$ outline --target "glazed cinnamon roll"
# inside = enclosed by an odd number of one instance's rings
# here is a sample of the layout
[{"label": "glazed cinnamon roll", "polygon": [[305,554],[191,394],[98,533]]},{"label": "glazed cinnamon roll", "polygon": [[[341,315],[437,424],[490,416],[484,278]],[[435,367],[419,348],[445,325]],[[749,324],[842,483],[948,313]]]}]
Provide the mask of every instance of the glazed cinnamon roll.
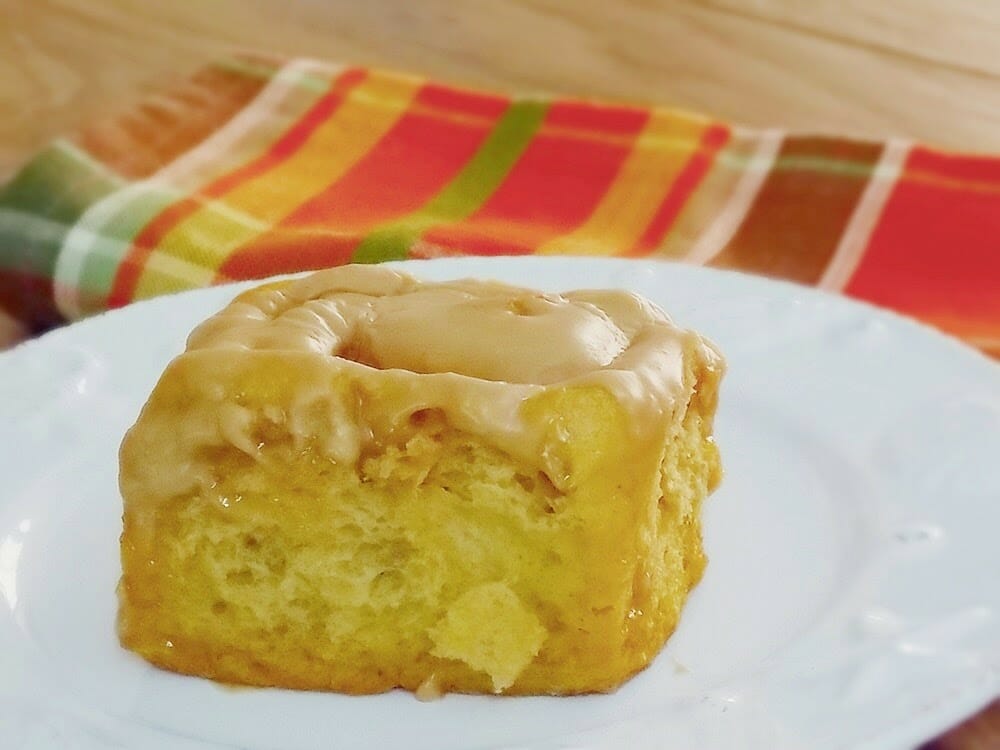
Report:
[{"label": "glazed cinnamon roll", "polygon": [[230,683],[360,693],[400,688],[426,693],[570,694],[610,690],[650,663],[674,629],[687,595],[705,569],[698,509],[720,479],[720,462],[711,431],[724,360],[705,338],[676,326],[650,302],[623,290],[544,293],[486,281],[423,282],[383,266],[346,266],[260,287],[243,294],[191,333],[186,351],[170,363],[121,447],[120,484],[124,502],[119,627],[121,643],[160,667]]}]

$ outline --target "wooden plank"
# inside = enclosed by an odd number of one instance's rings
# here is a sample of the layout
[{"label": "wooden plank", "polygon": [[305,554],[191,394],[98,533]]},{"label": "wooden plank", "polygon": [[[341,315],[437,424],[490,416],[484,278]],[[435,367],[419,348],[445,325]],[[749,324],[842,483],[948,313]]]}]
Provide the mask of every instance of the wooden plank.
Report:
[{"label": "wooden plank", "polygon": [[[175,79],[238,46],[410,69],[449,80],[510,90],[569,93],[631,101],[672,103],[747,124],[880,137],[899,134],[957,148],[1000,149],[1000,90],[980,47],[970,44],[969,60],[955,62],[963,45],[952,45],[945,63],[914,53],[917,29],[898,33],[912,53],[901,54],[891,45],[883,49],[863,35],[871,23],[860,0],[850,3],[835,33],[819,34],[812,27],[835,15],[832,1],[807,17],[809,3],[773,0],[750,3],[755,13],[737,12],[719,0],[710,3],[580,0],[576,3],[494,0],[456,6],[451,0],[428,0],[418,6],[400,2],[269,2],[265,0],[159,3],[130,0],[43,0],[8,5],[0,32],[0,176],[54,136],[130,104],[139,95]],[[906,25],[914,2],[930,8],[930,0],[893,0],[877,4],[888,25],[892,7]],[[962,16],[966,35],[989,34],[973,29],[979,16]],[[798,25],[778,18],[783,7]]]},{"label": "wooden plank", "polygon": [[762,21],[804,34],[890,52],[903,58],[920,60],[978,75],[1000,76],[1000,4],[989,0],[894,0],[890,2],[870,2],[866,0],[697,0],[699,5]]}]

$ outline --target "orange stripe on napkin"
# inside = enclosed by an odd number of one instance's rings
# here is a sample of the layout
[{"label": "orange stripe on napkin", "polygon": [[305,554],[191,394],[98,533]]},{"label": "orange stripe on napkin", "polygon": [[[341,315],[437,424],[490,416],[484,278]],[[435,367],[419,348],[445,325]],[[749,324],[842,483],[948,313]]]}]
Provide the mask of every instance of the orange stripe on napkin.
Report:
[{"label": "orange stripe on napkin", "polygon": [[[221,180],[221,189],[226,191],[222,200],[206,203],[163,235],[156,248],[150,254],[135,285],[133,297],[140,298],[172,290],[171,283],[178,288],[189,286],[191,276],[198,276],[206,284],[213,282],[218,268],[233,250],[261,233],[341,176],[387,132],[409,105],[420,84],[417,79],[371,74],[347,89],[324,109],[314,109],[306,119],[305,137],[283,138],[265,158]],[[179,264],[185,265],[187,278],[181,280],[175,267]]]},{"label": "orange stripe on napkin", "polygon": [[367,77],[368,73],[362,69],[350,69],[343,72],[333,83],[329,92],[318,100],[315,105],[259,158],[217,179],[195,194],[168,207],[149,223],[137,236],[121,264],[109,294],[108,303],[111,308],[128,303],[132,299],[148,258],[170,232],[213,200],[220,198],[241,184],[262,176],[302,146],[321,124],[329,118],[343,102],[347,94]]},{"label": "orange stripe on napkin", "polygon": [[[133,179],[144,178],[179,157],[204,139],[248,104],[267,85],[268,79],[265,75],[251,75],[242,70],[218,65],[212,65],[196,73],[167,96],[163,94],[151,96],[140,102],[134,110],[99,121],[85,128],[74,139],[81,149],[120,175]],[[279,66],[275,61],[247,56],[243,62],[250,65],[261,65],[270,70],[276,70]]]},{"label": "orange stripe on napkin", "polygon": [[709,171],[719,151],[730,140],[731,132],[728,126],[716,124],[708,128],[703,134],[699,148],[693,154],[671,185],[670,189],[649,225],[627,254],[632,256],[648,254],[659,244],[678,217],[692,193]]},{"label": "orange stripe on napkin", "polygon": [[586,220],[611,184],[648,117],[645,110],[620,107],[603,107],[581,102],[556,102],[550,108],[541,129],[497,190],[483,206],[464,221],[431,229],[423,235],[424,242],[437,246],[457,248],[469,254],[488,255],[529,253],[552,239],[572,231]]},{"label": "orange stripe on napkin", "polygon": [[646,232],[677,179],[688,163],[691,155],[702,147],[702,137],[709,123],[703,120],[679,116],[672,112],[654,111],[634,142],[631,150],[604,196],[586,221],[571,232],[542,244],[536,249],[539,254],[592,255],[610,255],[627,252],[631,249],[641,252],[651,250],[653,238]]},{"label": "orange stripe on napkin", "polygon": [[918,147],[911,151],[902,176],[887,203],[879,225],[875,229],[865,253],[845,289],[848,294],[921,318],[957,335],[988,342],[1000,342],[1000,242],[996,238],[1000,237],[1000,161],[992,158],[941,153]]},{"label": "orange stripe on napkin", "polygon": [[[206,285],[214,280],[218,269],[233,250],[266,231],[296,208],[338,179],[370,150],[390,129],[409,106],[420,85],[418,79],[370,74],[367,79],[358,84],[326,120],[297,148],[278,164],[259,177],[240,184],[231,190],[220,204],[209,204],[169,232],[163,239],[157,254],[151,256],[136,287],[136,296],[140,298],[164,291],[163,286],[169,279],[172,258],[204,269]],[[163,270],[157,267],[158,254],[164,256]]]},{"label": "orange stripe on napkin", "polygon": [[509,103],[509,99],[429,84],[420,90],[410,109],[372,150],[332,185],[297,208],[276,226],[238,249],[220,268],[220,277],[250,278],[345,263],[363,237],[378,226],[422,207],[455,176],[472,157]]}]

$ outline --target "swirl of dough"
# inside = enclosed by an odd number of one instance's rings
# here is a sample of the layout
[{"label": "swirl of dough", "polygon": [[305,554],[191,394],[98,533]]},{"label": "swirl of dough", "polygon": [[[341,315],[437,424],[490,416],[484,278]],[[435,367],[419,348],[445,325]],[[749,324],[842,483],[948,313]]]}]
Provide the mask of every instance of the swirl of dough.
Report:
[{"label": "swirl of dough", "polygon": [[632,293],[619,290],[587,290],[555,295],[478,279],[427,283],[385,266],[349,265],[321,271],[302,278],[265,284],[239,296],[229,306],[196,328],[188,339],[188,351],[296,352],[328,359],[339,368],[351,368],[355,380],[383,390],[388,383],[400,393],[395,409],[375,421],[394,426],[420,408],[442,408],[461,426],[494,430],[523,438],[516,405],[547,389],[592,384],[606,387],[631,414],[638,430],[660,424],[687,400],[691,383],[690,362],[696,359],[701,367],[723,368],[721,356],[699,334],[679,328],[655,305]]},{"label": "swirl of dough", "polygon": [[488,281],[468,280],[428,284],[386,267],[355,265],[329,269],[298,280],[264,285],[239,296],[230,306],[198,327],[188,340],[188,349],[226,348],[323,352],[380,369],[400,369],[424,374],[448,372],[486,380],[547,386],[611,367],[635,346],[654,354],[649,332],[667,333],[676,338],[682,334],[659,309],[632,293],[621,291],[587,291],[556,295]]}]

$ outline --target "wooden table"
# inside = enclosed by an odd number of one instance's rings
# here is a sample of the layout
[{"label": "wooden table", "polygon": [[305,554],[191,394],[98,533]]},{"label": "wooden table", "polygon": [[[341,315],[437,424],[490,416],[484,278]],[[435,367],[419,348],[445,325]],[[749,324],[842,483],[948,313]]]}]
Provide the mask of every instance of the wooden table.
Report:
[{"label": "wooden table", "polygon": [[1000,151],[1000,4],[987,0],[727,0],[686,1],[620,0],[484,0],[463,4],[450,0],[221,0],[151,3],[138,0],[0,0],[0,177],[48,139],[90,118],[127,105],[140,93],[177,78],[236,46],[406,68],[452,81],[515,90],[578,94],[681,105],[747,124],[876,136],[904,135],[955,148]]},{"label": "wooden table", "polygon": [[[128,106],[137,96],[184,77],[205,62],[241,47],[408,69],[450,81],[510,90],[573,94],[684,106],[744,124],[876,137],[900,135],[963,150],[1000,151],[1000,4],[987,0],[679,0],[480,0],[472,4],[445,0],[220,0],[154,3],[131,0],[0,0],[0,180],[51,138],[96,117]],[[938,741],[937,748],[1000,748],[1000,703],[961,730]],[[19,335],[15,325],[0,316],[0,346]]]}]

